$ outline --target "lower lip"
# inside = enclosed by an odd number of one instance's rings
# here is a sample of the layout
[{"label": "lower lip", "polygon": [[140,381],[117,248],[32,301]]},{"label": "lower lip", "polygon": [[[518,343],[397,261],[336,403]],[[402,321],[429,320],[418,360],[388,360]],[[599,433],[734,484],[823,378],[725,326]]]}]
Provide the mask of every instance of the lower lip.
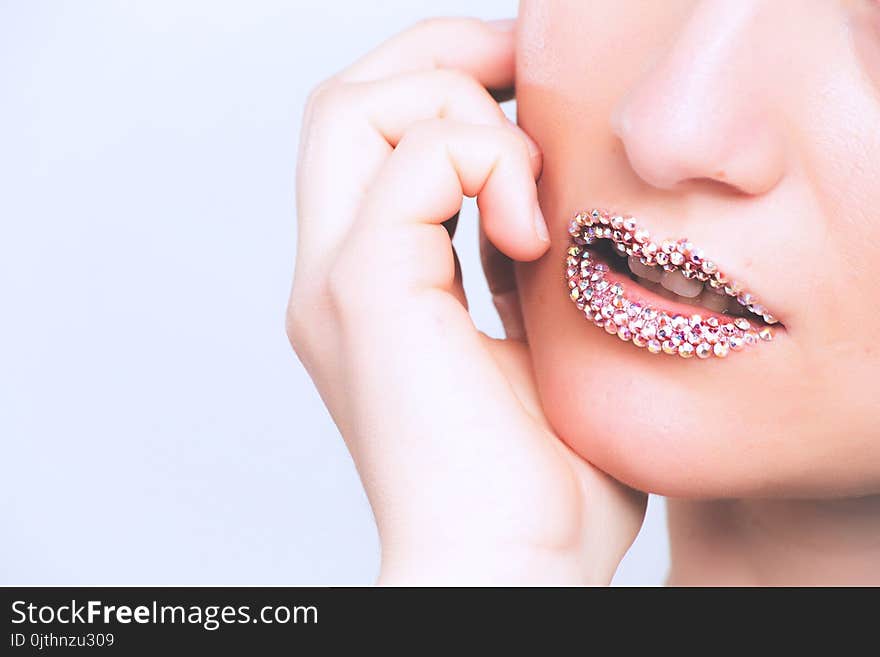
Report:
[{"label": "lower lip", "polygon": [[[655,293],[640,285],[624,274],[613,271],[603,259],[592,251],[581,248],[577,266],[567,268],[567,279],[571,299],[590,321],[624,341],[628,341],[653,353],[662,353],[695,359],[722,358],[756,344],[773,339],[773,332],[768,326],[760,326],[743,318],[736,318],[691,305],[674,301]],[[583,260],[585,253],[589,253],[589,263],[584,269]]]}]

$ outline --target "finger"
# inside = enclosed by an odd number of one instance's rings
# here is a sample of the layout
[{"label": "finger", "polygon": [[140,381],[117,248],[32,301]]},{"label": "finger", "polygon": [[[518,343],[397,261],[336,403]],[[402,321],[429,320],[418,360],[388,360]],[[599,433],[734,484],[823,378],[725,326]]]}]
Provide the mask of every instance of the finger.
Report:
[{"label": "finger", "polygon": [[[508,119],[484,88],[471,78],[450,70],[412,73],[387,79],[327,89],[312,102],[310,113],[314,115],[304,130],[297,184],[299,225],[298,258],[322,258],[339,244],[353,221],[365,189],[408,127],[422,120],[442,117],[466,123],[501,126],[513,131],[524,141],[531,155],[531,165],[537,176],[542,166],[540,150],[535,143]],[[310,269],[321,264],[309,262]]]},{"label": "finger", "polygon": [[500,252],[489,240],[481,226],[479,231],[480,251],[482,266],[495,307],[503,326],[507,339],[522,341],[526,338],[523,318],[515,278],[513,261],[508,257]]},{"label": "finger", "polygon": [[454,273],[448,247],[442,250],[440,236],[449,244],[446,232],[437,233],[440,224],[460,208],[462,195],[476,196],[485,231],[490,241],[503,253],[516,260],[532,260],[542,255],[549,246],[545,224],[537,203],[536,185],[528,151],[523,141],[506,129],[469,125],[443,119],[418,123],[409,130],[377,177],[363,208],[363,221],[354,228],[376,245],[376,251],[390,247],[398,251],[397,263],[407,269],[407,282],[412,285],[448,289]]},{"label": "finger", "polygon": [[493,96],[476,78],[458,70],[440,70],[410,72],[370,82],[346,85],[350,98],[349,102],[368,118],[371,124],[391,145],[396,145],[406,128],[416,121],[434,118],[445,118],[483,125],[504,125],[520,132],[534,150],[538,151],[537,145],[513,123],[509,120]]},{"label": "finger", "polygon": [[472,18],[435,18],[424,21],[393,37],[338,75],[341,79],[349,81],[371,80],[403,72],[424,69],[451,68],[467,72],[487,87],[500,89],[513,86],[515,66],[514,49],[514,21],[486,22]]}]

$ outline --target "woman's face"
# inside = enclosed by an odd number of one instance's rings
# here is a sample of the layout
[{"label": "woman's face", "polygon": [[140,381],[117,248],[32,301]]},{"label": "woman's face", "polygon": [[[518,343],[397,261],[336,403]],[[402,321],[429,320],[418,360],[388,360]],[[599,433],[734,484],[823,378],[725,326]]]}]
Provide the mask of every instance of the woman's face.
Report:
[{"label": "woman's face", "polygon": [[[517,273],[528,335],[545,410],[557,431],[577,452],[608,473],[637,488],[674,496],[829,496],[880,492],[880,33],[880,4],[874,0],[600,0],[524,0],[520,11],[517,84],[519,122],[544,150],[544,168],[538,189],[554,246],[539,262],[519,266]],[[596,207],[635,217],[658,240],[687,238],[759,300],[776,321],[773,338],[721,357],[689,358],[650,351],[597,327],[572,300],[565,275],[569,221],[576,212]],[[733,297],[716,294],[709,284],[654,265],[633,281],[627,259],[611,254],[611,240],[600,240],[617,279],[625,278],[626,301],[678,313],[684,305],[704,317],[743,308]],[[745,311],[756,330],[765,320]]]}]

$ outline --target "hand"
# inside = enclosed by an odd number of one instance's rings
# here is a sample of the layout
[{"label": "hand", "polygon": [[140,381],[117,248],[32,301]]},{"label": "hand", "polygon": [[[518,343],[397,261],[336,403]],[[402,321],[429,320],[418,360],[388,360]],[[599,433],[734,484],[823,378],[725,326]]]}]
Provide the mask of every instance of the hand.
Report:
[{"label": "hand", "polygon": [[556,436],[542,413],[524,340],[492,340],[476,330],[468,313],[458,264],[445,222],[458,214],[463,195],[478,197],[489,280],[507,301],[500,308],[510,331],[516,316],[510,263],[538,259],[550,246],[534,185],[542,164],[538,147],[506,117],[487,89],[512,89],[514,78],[514,37],[512,24],[489,24],[465,18],[426,21],[390,40],[346,70],[321,84],[312,94],[305,113],[297,175],[298,244],[295,276],[287,318],[290,340],[316,384],[350,450],[376,516],[382,546],[380,583],[608,583],[641,524],[646,499],[581,460]]}]

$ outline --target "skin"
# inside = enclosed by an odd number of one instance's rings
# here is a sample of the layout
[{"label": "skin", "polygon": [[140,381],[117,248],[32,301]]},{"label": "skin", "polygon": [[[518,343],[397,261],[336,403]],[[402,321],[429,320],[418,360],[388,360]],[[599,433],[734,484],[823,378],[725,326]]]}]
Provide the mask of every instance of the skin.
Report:
[{"label": "skin", "polygon": [[[877,276],[880,181],[879,7],[860,2],[545,2],[523,1],[518,25],[445,18],[416,25],[317,88],[307,104],[297,175],[298,258],[287,318],[288,334],[346,440],[374,510],[382,544],[381,583],[444,582],[607,583],[639,529],[647,490],[670,496],[671,583],[866,583],[880,579],[880,456],[874,378],[880,356],[870,337],[880,333],[880,316],[866,299]],[[597,204],[634,213],[656,233],[690,237],[758,294],[786,326],[777,341],[725,361],[694,362],[650,356],[587,325],[568,299],[561,275],[566,223],[573,211]],[[450,238],[463,194],[478,197],[484,268],[509,339],[495,341],[477,332],[470,319]],[[520,129],[507,122],[494,100],[516,83]]]}]

